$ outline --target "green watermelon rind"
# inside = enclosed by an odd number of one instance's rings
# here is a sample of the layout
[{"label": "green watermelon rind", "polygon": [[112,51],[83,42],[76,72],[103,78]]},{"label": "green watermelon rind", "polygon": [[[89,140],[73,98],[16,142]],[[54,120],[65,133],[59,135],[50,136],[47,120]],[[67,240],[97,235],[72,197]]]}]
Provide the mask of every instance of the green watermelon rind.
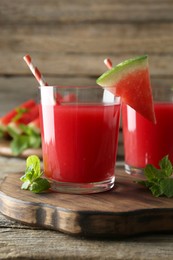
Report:
[{"label": "green watermelon rind", "polygon": [[130,73],[143,69],[147,68],[148,66],[148,56],[146,55],[142,55],[144,56],[138,56],[138,57],[126,60],[120,63],[116,66],[102,74],[96,81],[97,84],[103,87],[110,87],[115,86],[117,82],[118,82]]}]

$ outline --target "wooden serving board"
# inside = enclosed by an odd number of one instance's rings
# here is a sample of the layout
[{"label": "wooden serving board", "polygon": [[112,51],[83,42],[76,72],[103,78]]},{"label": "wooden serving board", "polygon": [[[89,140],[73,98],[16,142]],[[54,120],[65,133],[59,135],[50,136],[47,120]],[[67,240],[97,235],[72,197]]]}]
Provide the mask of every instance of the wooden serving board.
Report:
[{"label": "wooden serving board", "polygon": [[128,175],[122,170],[116,170],[116,183],[115,188],[107,192],[89,195],[78,195],[49,192],[41,194],[34,194],[29,191],[20,190],[21,184],[20,179],[21,173],[10,174],[5,178],[0,187],[0,212],[6,216],[29,225],[51,229],[74,235],[105,237],[115,237],[117,238],[149,232],[173,232],[173,200],[166,198],[155,198],[143,187],[133,182],[134,178]]},{"label": "wooden serving board", "polygon": [[0,155],[10,157],[15,157],[26,158],[31,155],[35,154],[36,155],[41,159],[42,159],[42,152],[41,148],[35,149],[32,148],[28,149],[27,149],[20,154],[21,155],[16,156],[12,153],[10,145],[10,142],[5,140],[1,140],[0,143]]}]

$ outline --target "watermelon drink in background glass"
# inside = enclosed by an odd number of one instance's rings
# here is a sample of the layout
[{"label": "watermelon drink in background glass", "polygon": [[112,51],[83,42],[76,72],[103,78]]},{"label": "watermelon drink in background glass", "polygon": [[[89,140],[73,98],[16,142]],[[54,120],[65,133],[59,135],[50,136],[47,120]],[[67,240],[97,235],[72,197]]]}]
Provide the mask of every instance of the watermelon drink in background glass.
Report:
[{"label": "watermelon drink in background glass", "polygon": [[143,173],[143,168],[148,164],[152,164],[158,168],[159,166],[159,162],[164,156],[168,155],[173,164],[173,92],[172,88],[168,87],[154,87],[153,90],[154,103],[154,107],[156,118],[156,122],[155,124],[149,121],[143,117],[133,109],[127,105],[123,104],[122,109],[124,145],[125,159],[125,168],[126,172],[134,174]]},{"label": "watermelon drink in background glass", "polygon": [[41,102],[40,107],[43,160],[45,177],[51,181],[51,189],[55,191],[80,194],[86,194],[105,191],[110,189],[114,186],[115,178],[115,168],[118,139],[120,110],[120,99],[98,86],[94,87],[70,87],[44,86],[40,88]]}]

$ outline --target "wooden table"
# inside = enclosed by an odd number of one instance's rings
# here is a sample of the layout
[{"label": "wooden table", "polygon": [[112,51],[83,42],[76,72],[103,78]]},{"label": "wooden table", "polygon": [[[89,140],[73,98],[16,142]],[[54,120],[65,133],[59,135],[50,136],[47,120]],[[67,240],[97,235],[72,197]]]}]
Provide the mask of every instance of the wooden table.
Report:
[{"label": "wooden table", "polygon": [[[78,238],[61,233],[57,231],[45,230],[39,228],[35,228],[21,224],[13,220],[9,220],[0,213],[0,259],[75,259],[141,259],[173,259],[173,234],[154,234],[142,236],[138,236],[119,240],[113,239],[99,239],[99,237],[92,239],[87,239],[83,237]],[[23,171],[25,168],[25,160],[23,159],[0,157],[0,168],[1,166],[0,178],[1,182],[5,176],[16,171]]]}]

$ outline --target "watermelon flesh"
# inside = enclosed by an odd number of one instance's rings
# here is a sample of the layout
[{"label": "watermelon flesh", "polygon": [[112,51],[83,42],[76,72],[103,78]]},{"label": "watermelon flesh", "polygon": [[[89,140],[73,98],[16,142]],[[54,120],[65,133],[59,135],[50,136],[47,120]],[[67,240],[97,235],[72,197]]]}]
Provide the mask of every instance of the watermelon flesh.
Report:
[{"label": "watermelon flesh", "polygon": [[150,81],[150,77],[148,65],[148,61],[147,56],[143,56],[131,59],[121,63],[116,66],[102,75],[97,79],[97,83],[101,86],[109,91],[115,95],[121,97],[121,101],[132,107],[134,109],[144,117],[150,121],[156,124],[156,120],[154,110],[153,100],[151,86]]},{"label": "watermelon flesh", "polygon": [[108,88],[108,90],[117,96],[120,96],[122,101],[132,107],[132,108],[150,121],[154,123],[156,122],[154,111],[152,93],[150,85],[150,80],[149,73],[148,69],[142,69],[144,70],[135,71],[129,74],[117,83],[116,88]]},{"label": "watermelon flesh", "polygon": [[29,109],[28,110],[28,111],[21,116],[17,121],[13,121],[13,119],[7,126],[7,131],[11,132],[9,133],[18,134],[22,134],[22,130],[20,126],[22,124],[26,125],[33,121],[37,118],[39,117],[39,109],[37,104],[34,105],[34,106]]},{"label": "watermelon flesh", "polygon": [[27,112],[22,115],[21,118],[20,118],[16,121],[14,121],[18,124],[27,124],[33,120],[38,117],[39,113],[39,109],[37,104],[34,104],[36,105],[27,110]]},{"label": "watermelon flesh", "polygon": [[5,126],[10,123],[17,114],[18,113],[17,110],[18,108],[22,108],[29,109],[36,105],[36,102],[35,101],[31,99],[32,100],[29,100],[23,103],[19,106],[13,109],[5,115],[4,116],[0,118],[0,124],[1,126]]}]

